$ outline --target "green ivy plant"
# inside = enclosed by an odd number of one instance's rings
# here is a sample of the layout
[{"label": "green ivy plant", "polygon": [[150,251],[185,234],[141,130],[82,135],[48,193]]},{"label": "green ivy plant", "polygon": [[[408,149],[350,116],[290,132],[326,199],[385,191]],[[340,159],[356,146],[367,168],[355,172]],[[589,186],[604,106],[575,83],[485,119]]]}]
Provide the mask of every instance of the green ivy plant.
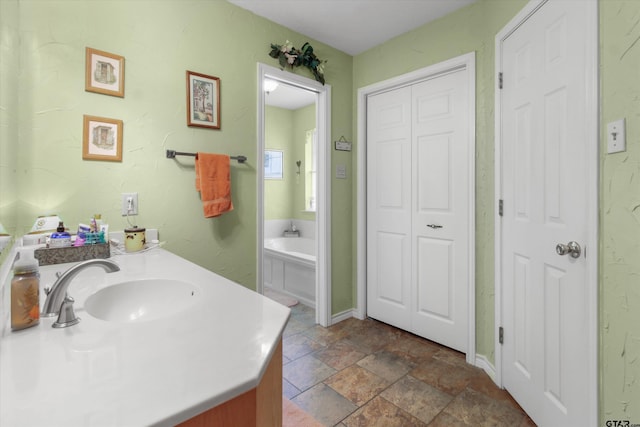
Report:
[{"label": "green ivy plant", "polygon": [[308,42],[304,44],[300,50],[296,49],[288,40],[283,45],[271,44],[271,50],[269,54],[272,58],[277,58],[280,66],[284,69],[287,65],[293,69],[294,67],[303,66],[309,69],[312,73],[317,81],[325,85],[324,70],[324,66],[327,60],[321,60],[314,54],[312,46]]}]

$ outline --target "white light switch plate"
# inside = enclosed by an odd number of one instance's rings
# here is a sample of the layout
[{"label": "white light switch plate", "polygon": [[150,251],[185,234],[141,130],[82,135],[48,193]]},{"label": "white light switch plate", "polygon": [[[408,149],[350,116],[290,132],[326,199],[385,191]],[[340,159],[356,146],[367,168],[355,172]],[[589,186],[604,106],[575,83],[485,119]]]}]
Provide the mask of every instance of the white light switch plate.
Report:
[{"label": "white light switch plate", "polygon": [[336,178],[341,179],[346,179],[347,176],[346,165],[343,165],[340,164],[336,165]]},{"label": "white light switch plate", "polygon": [[612,153],[622,152],[626,150],[626,139],[625,122],[625,118],[619,120],[611,122],[607,124],[607,143],[608,141],[607,152]]}]

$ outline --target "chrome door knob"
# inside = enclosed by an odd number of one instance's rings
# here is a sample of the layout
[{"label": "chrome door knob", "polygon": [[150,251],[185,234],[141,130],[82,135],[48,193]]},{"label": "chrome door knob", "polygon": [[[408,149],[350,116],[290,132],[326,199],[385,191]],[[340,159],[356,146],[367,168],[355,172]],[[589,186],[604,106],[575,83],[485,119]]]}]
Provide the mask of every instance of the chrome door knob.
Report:
[{"label": "chrome door knob", "polygon": [[567,244],[563,244],[561,243],[557,244],[556,249],[557,254],[563,256],[569,254],[572,258],[576,258],[580,257],[581,253],[581,247],[576,241],[572,241]]}]

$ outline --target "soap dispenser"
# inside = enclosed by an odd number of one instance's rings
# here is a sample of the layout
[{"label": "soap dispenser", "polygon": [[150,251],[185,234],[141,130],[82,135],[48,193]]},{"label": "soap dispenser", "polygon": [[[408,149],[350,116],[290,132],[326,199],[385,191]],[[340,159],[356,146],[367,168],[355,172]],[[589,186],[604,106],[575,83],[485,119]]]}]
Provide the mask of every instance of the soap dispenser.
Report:
[{"label": "soap dispenser", "polygon": [[14,264],[14,274],[11,283],[11,330],[21,330],[38,324],[40,316],[39,289],[39,263],[33,256],[33,250],[28,248],[21,248],[19,251],[19,258]]},{"label": "soap dispenser", "polygon": [[61,221],[57,227],[57,231],[51,234],[49,246],[52,248],[68,247],[72,245],[71,238],[69,233],[65,231],[64,223]]}]

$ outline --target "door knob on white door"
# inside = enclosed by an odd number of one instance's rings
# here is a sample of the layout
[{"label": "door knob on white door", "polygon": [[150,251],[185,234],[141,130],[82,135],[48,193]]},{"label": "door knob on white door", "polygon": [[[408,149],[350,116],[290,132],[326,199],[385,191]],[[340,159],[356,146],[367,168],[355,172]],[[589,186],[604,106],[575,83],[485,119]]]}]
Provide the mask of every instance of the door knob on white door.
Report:
[{"label": "door knob on white door", "polygon": [[442,228],[444,227],[441,225],[432,224],[428,224],[427,227],[429,227],[433,229],[437,229]]},{"label": "door knob on white door", "polygon": [[569,254],[572,258],[576,258],[580,257],[581,253],[581,247],[576,241],[572,241],[567,244],[563,244],[561,243],[557,244],[556,249],[557,254],[562,256]]}]

